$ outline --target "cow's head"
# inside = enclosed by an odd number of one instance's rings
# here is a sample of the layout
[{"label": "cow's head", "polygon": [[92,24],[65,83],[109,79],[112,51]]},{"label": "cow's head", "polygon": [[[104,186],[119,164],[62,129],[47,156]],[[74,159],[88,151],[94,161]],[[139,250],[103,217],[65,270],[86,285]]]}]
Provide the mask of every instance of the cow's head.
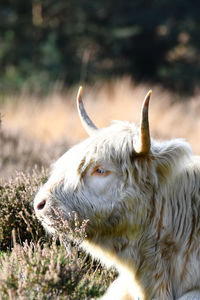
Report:
[{"label": "cow's head", "polygon": [[107,234],[111,233],[115,230],[121,231],[127,226],[127,222],[133,223],[135,218],[140,218],[145,212],[140,208],[141,196],[147,203],[152,194],[152,181],[154,176],[155,170],[150,174],[149,167],[151,160],[151,146],[148,117],[148,109],[151,92],[150,90],[146,96],[143,103],[140,127],[138,128],[132,123],[121,121],[115,122],[110,126],[100,130],[96,127],[88,116],[84,108],[81,95],[82,89],[80,88],[78,93],[77,100],[78,109],[81,120],[90,137],[79,144],[73,147],[57,160],[53,167],[48,181],[41,187],[34,200],[34,208],[37,216],[42,222],[45,228],[50,232],[54,232],[54,224],[53,219],[55,210],[59,210],[63,218],[68,218],[68,214],[75,211],[81,220],[89,219],[88,234]]}]

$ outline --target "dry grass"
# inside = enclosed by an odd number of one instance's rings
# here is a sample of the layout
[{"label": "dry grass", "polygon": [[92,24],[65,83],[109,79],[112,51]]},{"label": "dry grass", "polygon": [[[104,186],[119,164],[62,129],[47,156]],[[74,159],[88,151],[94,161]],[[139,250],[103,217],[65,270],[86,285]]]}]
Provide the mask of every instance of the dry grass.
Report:
[{"label": "dry grass", "polygon": [[[179,95],[175,95],[157,86],[150,86],[146,84],[136,85],[126,78],[113,82],[101,84],[91,87],[83,87],[84,101],[88,112],[98,127],[106,126],[114,119],[122,119],[137,122],[139,121],[140,112],[142,101],[148,89],[152,88],[153,92],[151,101],[150,114],[150,121],[152,137],[161,139],[168,138],[182,137],[190,142],[194,151],[200,153],[200,144],[197,142],[200,138],[200,120],[199,116],[200,108],[200,94],[190,99],[181,99]],[[22,132],[25,137],[27,137],[36,143],[50,144],[60,140],[65,140],[70,145],[74,144],[87,136],[82,127],[78,118],[75,100],[78,87],[67,91],[65,95],[61,95],[57,93],[51,95],[42,101],[32,97],[21,96],[16,99],[9,99],[2,104],[0,108],[3,116],[3,125],[7,130],[15,133]]]}]

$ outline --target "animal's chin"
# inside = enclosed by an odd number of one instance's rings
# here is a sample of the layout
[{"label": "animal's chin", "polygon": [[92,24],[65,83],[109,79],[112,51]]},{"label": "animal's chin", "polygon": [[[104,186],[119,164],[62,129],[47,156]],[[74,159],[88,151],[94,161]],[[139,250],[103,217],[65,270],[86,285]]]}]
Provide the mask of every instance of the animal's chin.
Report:
[{"label": "animal's chin", "polygon": [[56,234],[57,231],[56,231],[55,227],[52,226],[48,224],[43,221],[42,220],[42,224],[44,228],[48,233],[53,235]]},{"label": "animal's chin", "polygon": [[38,216],[38,218],[40,221],[46,232],[52,235],[56,235],[61,233],[68,229],[69,229],[68,225],[65,229],[66,224],[70,224],[68,223],[68,219],[65,214],[59,215],[53,213],[53,215],[48,213],[47,215],[43,216]]},{"label": "animal's chin", "polygon": [[56,229],[55,223],[52,219],[45,215],[36,214],[36,215],[38,219],[41,223],[46,232],[53,235],[55,234],[57,230]]}]

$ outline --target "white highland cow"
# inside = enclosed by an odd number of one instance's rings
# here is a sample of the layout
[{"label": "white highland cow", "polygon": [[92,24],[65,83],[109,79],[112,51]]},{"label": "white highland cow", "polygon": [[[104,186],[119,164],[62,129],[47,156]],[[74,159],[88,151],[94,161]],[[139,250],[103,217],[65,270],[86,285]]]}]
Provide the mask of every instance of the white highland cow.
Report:
[{"label": "white highland cow", "polygon": [[103,299],[120,300],[200,300],[200,159],[194,156],[189,145],[185,141],[179,139],[163,142],[154,141],[150,137],[148,121],[148,107],[151,91],[146,96],[142,110],[141,124],[138,129],[133,123],[119,121],[104,129],[98,130],[86,113],[82,101],[80,88],[78,95],[78,108],[81,119],[90,137],[65,153],[54,165],[49,179],[40,189],[34,200],[34,207],[38,217],[49,232],[55,233],[54,224],[51,217],[53,209],[59,209],[62,213],[63,217],[67,219],[70,212],[76,212],[80,220],[90,219],[86,229],[87,237],[81,246],[108,266],[116,266],[120,275],[108,290]]}]

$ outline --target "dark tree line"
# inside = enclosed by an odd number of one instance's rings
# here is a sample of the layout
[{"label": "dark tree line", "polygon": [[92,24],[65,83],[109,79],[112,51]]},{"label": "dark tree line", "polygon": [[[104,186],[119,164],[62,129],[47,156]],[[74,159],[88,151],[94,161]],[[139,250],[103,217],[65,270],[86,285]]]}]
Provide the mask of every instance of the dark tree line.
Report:
[{"label": "dark tree line", "polygon": [[136,80],[148,80],[162,83],[166,86],[181,91],[191,92],[198,86],[200,79],[200,20],[199,16],[200,2],[196,0],[191,1],[185,0],[55,0],[1,0],[0,7],[0,90],[11,90],[19,88],[26,82],[30,88],[35,89],[39,86],[47,87],[56,81],[72,84],[80,80],[84,81],[93,82],[100,78],[109,78],[129,74]]}]

